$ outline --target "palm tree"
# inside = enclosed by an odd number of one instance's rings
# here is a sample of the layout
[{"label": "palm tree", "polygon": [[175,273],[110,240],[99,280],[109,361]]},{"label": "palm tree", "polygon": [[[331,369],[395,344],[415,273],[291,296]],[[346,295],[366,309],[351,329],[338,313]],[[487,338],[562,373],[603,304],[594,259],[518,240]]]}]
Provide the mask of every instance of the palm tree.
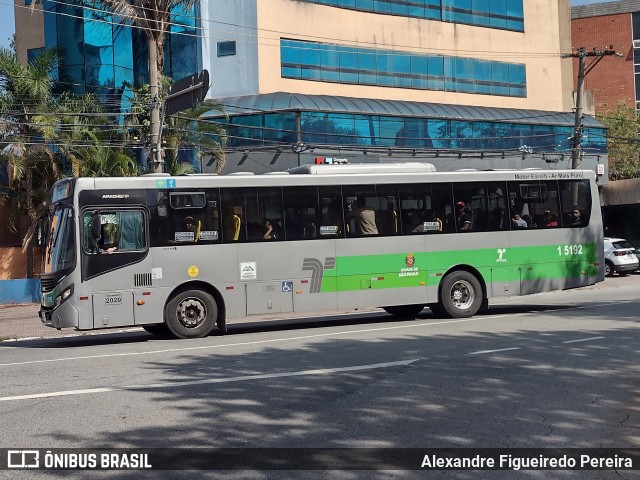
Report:
[{"label": "palm tree", "polygon": [[[0,81],[3,85],[0,95],[0,160],[6,164],[11,188],[11,199],[14,203],[9,228],[16,232],[18,220],[25,214],[30,218],[31,226],[24,238],[23,247],[27,249],[31,231],[38,214],[37,209],[42,205],[51,186],[64,175],[62,166],[65,161],[70,161],[73,175],[135,175],[139,173],[136,165],[130,158],[125,156],[122,148],[114,150],[106,146],[96,131],[108,122],[100,113],[98,99],[91,95],[58,94],[54,92],[55,82],[50,75],[58,59],[58,52],[54,49],[46,50],[27,65],[21,65],[13,51],[0,47]],[[32,253],[28,254],[28,273],[33,272]]]},{"label": "palm tree", "polygon": [[[10,181],[15,184],[19,191],[24,188],[26,196],[26,205],[20,205],[16,213],[23,213],[25,209],[30,216],[34,216],[32,196],[34,166],[38,177],[42,172],[51,171],[57,174],[57,167],[46,150],[46,146],[39,141],[38,125],[48,121],[45,116],[53,110],[54,99],[53,94],[54,83],[50,75],[58,58],[55,50],[46,50],[26,66],[20,64],[14,52],[5,48],[0,48],[0,76],[3,80],[4,87],[0,94],[0,110],[3,114],[3,120],[0,124],[0,137],[2,141],[2,159],[7,165]],[[47,179],[40,178],[38,184]],[[49,163],[45,167],[42,163]]]},{"label": "palm tree", "polygon": [[[52,110],[54,83],[50,75],[57,59],[57,52],[53,49],[45,51],[25,66],[20,64],[14,51],[0,46],[0,77],[4,86],[0,92],[0,112],[3,112],[3,120],[0,124],[1,158],[6,163],[10,181],[13,187],[17,204],[10,218],[10,229],[17,231],[16,222],[22,214],[27,213],[33,222],[36,214],[33,200],[34,171],[36,176],[36,185],[43,186],[49,180],[48,173],[57,173],[55,164],[47,153],[46,148],[38,139],[37,124],[43,122],[43,115]],[[33,257],[29,253],[27,270],[31,276],[33,270]]]},{"label": "palm tree", "polygon": [[225,166],[226,160],[224,151],[228,138],[225,130],[217,123],[204,121],[199,119],[202,114],[213,109],[222,111],[222,104],[214,100],[207,100],[197,107],[187,110],[183,114],[169,117],[163,135],[163,143],[166,142],[165,151],[165,161],[171,174],[188,173],[179,171],[178,149],[188,148],[195,152],[198,160],[210,156],[216,160],[216,167],[214,173],[219,174]]},{"label": "palm tree", "polygon": [[[182,149],[189,149],[194,151],[198,160],[211,156],[216,160],[216,168],[214,173],[219,174],[226,163],[225,150],[227,143],[227,133],[219,124],[198,119],[200,115],[211,110],[223,111],[223,105],[215,100],[207,100],[200,105],[187,110],[178,115],[166,116],[162,138],[165,170],[172,175],[179,175],[193,173],[194,169],[191,164],[179,161],[178,151]],[[149,95],[149,85],[144,85],[134,90],[131,100],[131,113],[125,117],[124,133],[130,137],[132,132],[144,138],[149,138],[149,123],[146,116],[147,111],[141,106],[148,103]],[[163,91],[169,91],[170,85],[170,79],[163,77],[160,83]]]},{"label": "palm tree", "polygon": [[109,176],[135,176],[140,174],[140,170],[135,160],[125,153],[123,149],[115,148],[105,145],[94,132],[86,131],[85,136],[86,145],[74,149],[74,156],[77,162],[78,170],[78,176],[100,177]]}]

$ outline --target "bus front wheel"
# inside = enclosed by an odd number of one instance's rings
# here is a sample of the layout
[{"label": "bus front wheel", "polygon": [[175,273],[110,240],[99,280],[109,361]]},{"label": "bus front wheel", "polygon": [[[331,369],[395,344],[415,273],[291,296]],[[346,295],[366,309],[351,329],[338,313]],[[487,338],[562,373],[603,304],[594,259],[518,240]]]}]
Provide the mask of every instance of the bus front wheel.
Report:
[{"label": "bus front wheel", "polygon": [[217,305],[214,299],[209,293],[199,290],[186,290],[175,294],[167,304],[165,308],[165,318],[166,324],[171,333],[179,338],[199,338],[207,336],[211,331],[216,323],[218,315],[218,310]]},{"label": "bus front wheel", "polygon": [[455,271],[446,276],[442,281],[442,285],[439,304],[446,315],[452,318],[465,318],[470,317],[476,314],[482,305],[483,301],[483,294],[481,285],[477,278],[472,274],[466,271]]}]

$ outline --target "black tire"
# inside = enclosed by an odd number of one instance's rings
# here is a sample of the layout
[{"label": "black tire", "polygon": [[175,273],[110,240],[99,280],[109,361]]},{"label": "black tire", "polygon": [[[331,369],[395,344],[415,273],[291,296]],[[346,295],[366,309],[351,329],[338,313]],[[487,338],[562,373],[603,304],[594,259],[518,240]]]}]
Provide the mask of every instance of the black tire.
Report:
[{"label": "black tire", "polygon": [[394,316],[405,319],[415,319],[418,314],[424,309],[425,304],[414,304],[410,305],[406,305],[383,307],[386,312]]},{"label": "black tire", "polygon": [[612,277],[614,274],[614,269],[613,265],[610,261],[606,260],[605,261],[605,276],[608,277]]},{"label": "black tire", "polygon": [[217,319],[216,324],[221,335],[223,335],[227,333],[227,329],[226,320],[223,315],[219,314]]},{"label": "black tire", "polygon": [[165,307],[165,322],[170,332],[175,336],[179,338],[199,338],[207,336],[216,324],[218,313],[217,305],[214,299],[209,293],[199,290],[186,290],[177,293],[170,300]]},{"label": "black tire", "polygon": [[481,305],[477,313],[483,315],[487,314],[489,310],[489,303],[487,298],[483,298]]},{"label": "black tire", "polygon": [[161,336],[166,335],[170,335],[170,331],[165,323],[161,323],[163,324],[158,324],[142,325],[142,328],[147,332],[151,334]]},{"label": "black tire", "polygon": [[443,279],[440,294],[440,304],[448,317],[453,318],[467,318],[476,314],[482,305],[484,297],[480,283],[474,275],[466,271],[454,271],[448,275]]}]

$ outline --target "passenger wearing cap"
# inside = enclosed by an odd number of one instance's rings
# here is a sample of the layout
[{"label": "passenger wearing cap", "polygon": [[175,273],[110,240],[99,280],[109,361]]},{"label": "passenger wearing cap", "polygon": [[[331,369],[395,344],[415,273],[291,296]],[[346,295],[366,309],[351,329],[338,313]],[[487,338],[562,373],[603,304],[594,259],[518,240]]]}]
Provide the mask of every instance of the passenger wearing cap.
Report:
[{"label": "passenger wearing cap", "polygon": [[550,210],[546,209],[545,208],[543,215],[543,223],[544,227],[550,228],[553,227],[558,227],[557,219],[556,215],[551,212]]},{"label": "passenger wearing cap", "polygon": [[460,201],[456,203],[456,211],[458,231],[471,231],[471,217],[468,211],[464,202]]}]

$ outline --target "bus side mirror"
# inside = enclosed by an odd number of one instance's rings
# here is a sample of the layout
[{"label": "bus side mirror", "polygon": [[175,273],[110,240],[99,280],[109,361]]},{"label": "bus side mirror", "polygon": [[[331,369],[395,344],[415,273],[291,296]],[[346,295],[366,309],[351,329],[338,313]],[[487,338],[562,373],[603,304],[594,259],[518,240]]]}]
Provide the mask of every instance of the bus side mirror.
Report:
[{"label": "bus side mirror", "polygon": [[93,212],[91,220],[91,235],[97,244],[101,237],[101,218],[99,212]]}]

